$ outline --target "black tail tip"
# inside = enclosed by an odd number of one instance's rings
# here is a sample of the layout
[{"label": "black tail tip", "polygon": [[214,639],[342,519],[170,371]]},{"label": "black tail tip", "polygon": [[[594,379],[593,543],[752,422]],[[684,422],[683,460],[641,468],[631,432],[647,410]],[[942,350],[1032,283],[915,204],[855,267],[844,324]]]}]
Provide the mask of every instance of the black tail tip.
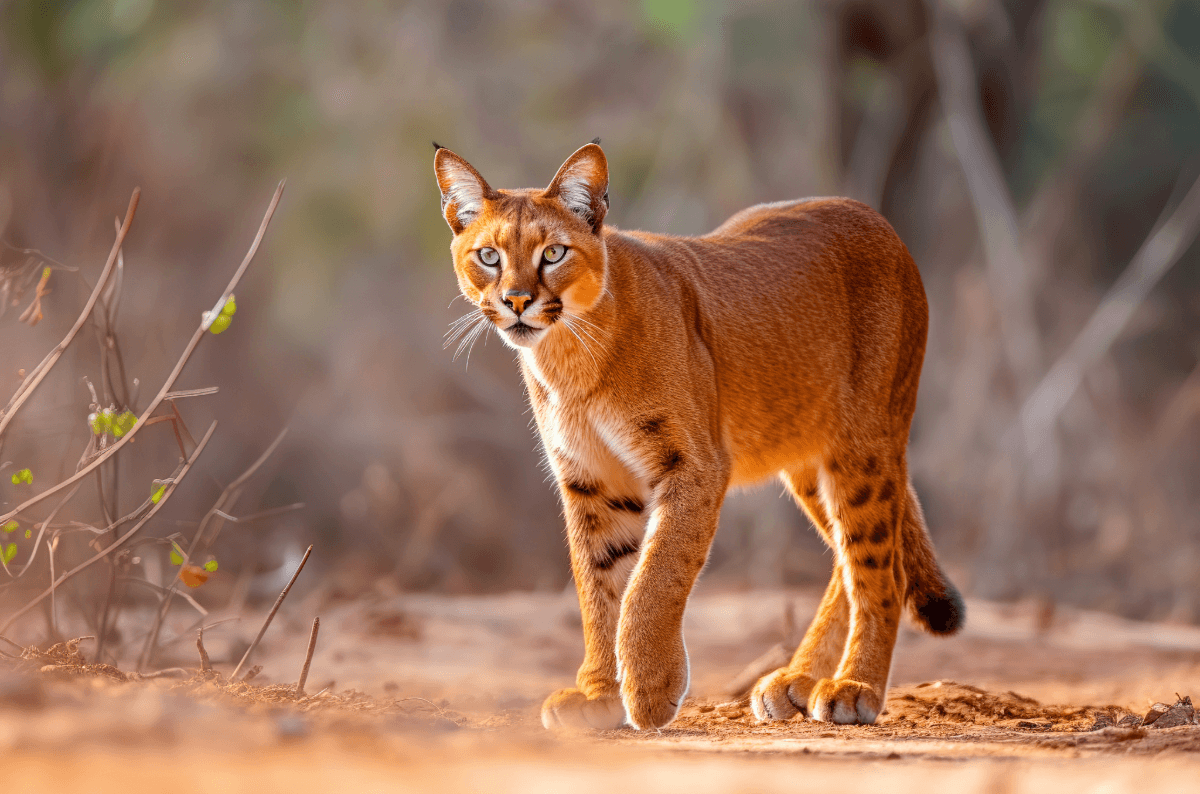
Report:
[{"label": "black tail tip", "polygon": [[960,593],[953,586],[948,584],[945,594],[931,596],[915,610],[919,620],[930,632],[939,635],[951,635],[957,633],[965,623],[966,611],[964,602]]}]

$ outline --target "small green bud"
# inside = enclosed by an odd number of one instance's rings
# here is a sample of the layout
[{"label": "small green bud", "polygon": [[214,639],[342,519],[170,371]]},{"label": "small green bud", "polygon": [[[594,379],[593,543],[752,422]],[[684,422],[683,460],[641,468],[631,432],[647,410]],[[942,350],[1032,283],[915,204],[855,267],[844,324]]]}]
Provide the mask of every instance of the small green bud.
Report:
[{"label": "small green bud", "polygon": [[223,315],[232,317],[236,312],[237,308],[234,295],[232,293],[227,300],[221,311],[222,316]]},{"label": "small green bud", "polygon": [[173,565],[182,565],[184,558],[182,550],[177,543],[172,542],[172,549],[170,553],[170,560]]},{"label": "small green bud", "polygon": [[32,471],[28,468],[24,468],[12,474],[11,480],[14,485],[25,484],[32,484],[33,480]]},{"label": "small green bud", "polygon": [[203,566],[204,570],[211,572],[215,572],[218,568],[218,564],[216,559],[209,559]]},{"label": "small green bud", "polygon": [[9,543],[7,546],[3,547],[3,551],[0,553],[0,557],[2,557],[5,564],[9,563],[15,556],[17,552],[17,545],[14,543]]},{"label": "small green bud", "polygon": [[6,533],[11,533],[19,529],[19,523],[15,520],[10,520],[1,527],[0,528]]},{"label": "small green bud", "polygon": [[32,533],[31,529],[27,529],[24,534],[24,537],[27,539],[31,538],[32,534]]},{"label": "small green bud", "polygon": [[111,432],[115,437],[120,438],[128,432],[137,423],[137,416],[132,412],[127,410],[113,418],[111,422]]},{"label": "small green bud", "polygon": [[99,435],[112,431],[113,416],[111,412],[107,410],[102,410],[92,414],[88,418],[89,424],[94,434]]},{"label": "small green bud", "polygon": [[220,334],[229,328],[232,319],[230,315],[222,313],[212,323],[209,330],[214,334]]},{"label": "small green bud", "polygon": [[156,487],[152,492],[151,499],[152,503],[156,504],[160,501],[166,490],[166,483],[163,483],[156,486]]}]

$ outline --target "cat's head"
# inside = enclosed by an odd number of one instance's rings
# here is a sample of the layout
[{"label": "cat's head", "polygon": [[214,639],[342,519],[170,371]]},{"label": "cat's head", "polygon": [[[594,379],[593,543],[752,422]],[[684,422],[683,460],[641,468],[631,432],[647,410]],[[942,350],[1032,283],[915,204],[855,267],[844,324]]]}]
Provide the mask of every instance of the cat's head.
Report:
[{"label": "cat's head", "polygon": [[436,145],[435,168],[444,216],[454,234],[451,249],[460,290],[497,328],[504,341],[516,348],[533,348],[561,322],[588,310],[599,300],[604,289],[606,264],[602,225],[608,206],[608,175],[606,159],[597,139],[572,153],[545,189],[494,190],[470,164],[449,150]]}]

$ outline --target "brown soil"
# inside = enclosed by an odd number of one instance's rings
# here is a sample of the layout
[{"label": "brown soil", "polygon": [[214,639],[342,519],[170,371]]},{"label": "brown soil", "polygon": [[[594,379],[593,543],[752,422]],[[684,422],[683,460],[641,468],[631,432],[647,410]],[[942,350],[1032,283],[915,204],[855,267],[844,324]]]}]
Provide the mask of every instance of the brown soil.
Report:
[{"label": "brown soil", "polygon": [[[1200,629],[1129,622],[1093,613],[1049,612],[1045,606],[972,603],[967,631],[945,641],[907,631],[901,636],[887,711],[874,726],[836,726],[797,719],[785,723],[757,724],[744,701],[729,697],[728,686],[748,664],[791,631],[781,620],[790,601],[800,616],[812,614],[812,593],[700,594],[690,605],[688,633],[695,693],[671,727],[657,732],[614,731],[584,736],[553,736],[540,728],[537,706],[548,691],[569,684],[581,653],[577,614],[569,597],[522,595],[487,598],[393,597],[322,607],[322,632],[305,697],[296,698],[293,673],[300,668],[315,600],[284,610],[255,661],[265,669],[252,683],[228,683],[219,673],[184,671],[151,680],[87,661],[87,642],[41,652],[0,670],[0,747],[5,791],[158,791],[191,788],[213,791],[495,790],[500,791],[789,791],[827,784],[855,790],[879,783],[905,790],[1072,791],[1107,789],[1195,790],[1200,778],[1200,724],[1140,725],[1153,703],[1200,690]],[[205,634],[215,667],[228,672],[252,626]],[[1162,717],[1162,723],[1185,723],[1191,705]],[[172,664],[195,667],[182,640]]]}]

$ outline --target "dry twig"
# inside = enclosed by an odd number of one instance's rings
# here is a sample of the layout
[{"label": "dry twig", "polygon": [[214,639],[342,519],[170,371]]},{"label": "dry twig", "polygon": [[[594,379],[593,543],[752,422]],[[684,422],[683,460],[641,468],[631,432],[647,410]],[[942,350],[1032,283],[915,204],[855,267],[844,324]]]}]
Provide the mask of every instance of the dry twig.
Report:
[{"label": "dry twig", "polygon": [[[16,413],[44,378],[70,344],[91,313],[112,271],[135,214],[140,196],[140,188],[135,188],[131,197],[125,218],[97,283],[83,309],[73,325],[64,338],[25,379],[0,416],[0,438]],[[7,521],[15,512],[6,516],[0,522]]]},{"label": "dry twig", "polygon": [[316,644],[319,628],[319,617],[315,617],[313,622],[305,660],[296,685],[296,693],[297,697],[303,697],[305,694],[305,684],[307,680]]},{"label": "dry twig", "polygon": [[58,577],[51,586],[11,616],[0,628],[0,632],[7,630],[15,621],[47,597],[52,595],[57,587],[97,561],[106,557],[126,542],[135,534],[165,505],[204,449],[218,424],[214,421],[189,458],[167,483],[166,488],[159,500],[136,525],[106,548]]},{"label": "dry twig", "polygon": [[203,642],[204,627],[200,627],[197,632],[196,644],[200,661],[200,668],[201,672],[207,672],[212,669],[209,657]]},{"label": "dry twig", "polygon": [[296,570],[280,594],[266,618],[257,636],[245,653],[230,677],[234,681],[241,670],[261,641],[274,617],[305,565],[313,549],[313,545],[309,545]]},{"label": "dry twig", "polygon": [[[13,518],[30,507],[75,483],[91,473],[133,439],[169,393],[200,341],[208,331],[209,321],[205,318],[199,325],[178,361],[157,394],[130,430],[71,477],[27,500],[0,517],[0,524]],[[277,188],[250,248],[216,305],[221,307],[228,299],[255,255],[281,197],[285,182],[281,181]],[[5,417],[12,416],[11,410]]]}]

